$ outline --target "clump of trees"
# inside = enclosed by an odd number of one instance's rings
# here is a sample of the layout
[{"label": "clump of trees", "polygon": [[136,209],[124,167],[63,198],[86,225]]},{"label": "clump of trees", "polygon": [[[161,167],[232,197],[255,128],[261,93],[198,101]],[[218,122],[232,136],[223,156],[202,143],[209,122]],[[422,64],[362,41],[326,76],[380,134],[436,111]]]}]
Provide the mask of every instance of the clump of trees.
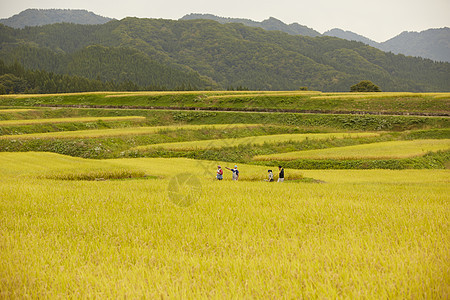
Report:
[{"label": "clump of trees", "polygon": [[352,86],[351,85],[350,92],[381,92],[381,89],[376,85],[370,81],[368,80],[363,80],[356,84]]}]

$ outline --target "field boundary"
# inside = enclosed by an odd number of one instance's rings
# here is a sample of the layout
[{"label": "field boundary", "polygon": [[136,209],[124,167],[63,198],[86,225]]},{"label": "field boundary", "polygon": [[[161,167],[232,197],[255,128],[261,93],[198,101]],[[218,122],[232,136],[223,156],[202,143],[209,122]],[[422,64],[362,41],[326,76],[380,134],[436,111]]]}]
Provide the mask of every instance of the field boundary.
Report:
[{"label": "field boundary", "polygon": [[39,107],[58,108],[58,107],[81,108],[92,108],[115,109],[133,109],[156,110],[171,110],[194,111],[212,111],[235,112],[250,112],[273,113],[288,113],[311,114],[322,114],[341,115],[345,114],[356,115],[370,115],[415,116],[446,117],[450,117],[450,112],[432,113],[410,112],[399,112],[365,111],[356,111],[350,110],[346,111],[342,110],[309,110],[287,109],[252,108],[230,108],[208,107],[190,107],[168,106],[138,106],[116,105],[85,105],[63,104],[56,105],[54,104],[37,104],[33,106]]}]

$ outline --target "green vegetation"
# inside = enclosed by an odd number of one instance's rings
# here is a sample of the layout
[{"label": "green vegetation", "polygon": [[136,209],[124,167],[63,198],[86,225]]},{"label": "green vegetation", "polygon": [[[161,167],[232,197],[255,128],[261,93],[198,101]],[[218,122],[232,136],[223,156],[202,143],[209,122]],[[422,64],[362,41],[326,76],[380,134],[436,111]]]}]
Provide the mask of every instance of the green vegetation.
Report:
[{"label": "green vegetation", "polygon": [[351,86],[350,91],[353,92],[381,92],[381,89],[376,85],[370,81],[369,80],[365,80],[363,81],[362,81],[357,84]]},{"label": "green vegetation", "polygon": [[[294,36],[276,31],[267,31],[238,24],[222,24],[207,20],[192,20],[184,21],[126,18],[119,21],[112,21],[102,25],[56,24],[38,27],[29,27],[19,30],[0,25],[1,46],[0,57],[8,66],[16,61],[29,70],[38,70],[63,75],[74,75],[91,80],[99,80],[104,83],[124,84],[127,90],[154,89],[221,89],[234,88],[256,90],[294,90],[301,86],[305,86],[312,90],[331,91],[347,91],[350,86],[362,80],[369,80],[378,84],[386,91],[405,91],[424,92],[449,91],[448,80],[450,64],[384,52],[363,44],[330,37],[318,37]],[[29,87],[37,92],[48,91],[40,84]],[[20,79],[31,83],[23,77],[12,74]],[[41,81],[51,86],[50,79]]]},{"label": "green vegetation", "polygon": [[[0,103],[5,109],[0,110],[0,132],[4,135],[0,139],[0,151],[46,151],[86,158],[149,157],[186,157],[204,160],[220,160],[243,163],[251,162],[253,156],[358,145],[381,142],[429,138],[448,139],[449,118],[442,117],[369,115],[274,113],[244,112],[137,109],[135,107],[157,107],[161,105],[188,106],[204,108],[210,105],[222,110],[224,106],[249,109],[263,109],[272,103],[274,107],[301,108],[340,111],[352,104],[354,109],[371,109],[374,114],[389,110],[395,110],[401,107],[406,111],[424,108],[426,113],[446,113],[449,102],[448,94],[378,93],[356,94],[346,93],[294,92],[240,92],[176,92],[100,93],[37,95],[11,95],[0,97]],[[97,108],[35,108],[37,105],[72,105]],[[319,135],[328,138],[318,141],[313,138]],[[345,137],[337,140],[336,135],[344,133]],[[172,149],[166,148],[175,145],[184,149]],[[438,166],[446,166],[444,159]],[[407,130],[412,132],[395,133]],[[294,135],[301,138],[293,140]],[[57,121],[66,123],[48,123]]]},{"label": "green vegetation", "polygon": [[0,121],[0,126],[24,125],[37,124],[60,123],[85,122],[89,122],[100,121],[106,122],[111,121],[134,120],[142,120],[146,118],[139,116],[130,116],[122,117],[118,117],[94,117],[72,118],[67,118],[45,119],[38,119],[16,120],[6,120]]},{"label": "green vegetation", "polygon": [[[140,73],[130,71],[135,75],[130,79],[126,78],[113,80],[114,76],[105,77],[109,72],[102,53],[98,53],[96,57],[92,57],[90,61],[84,66],[76,66],[79,68],[90,68],[94,66],[93,60],[97,63],[96,69],[99,73],[96,77],[90,79],[77,75],[58,74],[42,70],[27,70],[16,61],[13,65],[6,66],[0,59],[0,94],[41,93],[59,93],[107,91],[127,91],[150,90],[187,90],[211,88],[213,85],[206,80],[202,79],[194,73],[189,73],[168,69],[153,62],[145,64],[141,61],[137,61],[136,66],[132,66],[132,70],[142,65],[147,66],[147,68],[143,68]],[[151,81],[142,81],[146,74],[156,72],[162,74],[157,77],[153,77]],[[121,66],[122,71],[129,69],[131,66]],[[121,55],[134,55],[134,53],[124,53]],[[176,78],[168,80],[167,76],[172,76]],[[120,74],[128,74],[124,72]]]},{"label": "green vegetation", "polygon": [[0,106],[18,106],[22,107],[37,106],[61,106],[117,108],[172,108],[226,110],[259,111],[293,111],[317,113],[356,113],[363,112],[371,114],[396,114],[447,115],[450,110],[450,93],[444,93],[356,93],[325,93],[309,91],[281,92],[151,92],[127,93],[92,93],[45,95],[38,97],[34,95],[16,95],[0,96]]},{"label": "green vegetation", "polygon": [[298,169],[302,170],[311,169],[316,169],[320,170],[327,169],[386,169],[396,170],[417,169],[448,169],[450,160],[450,151],[440,152],[427,154],[421,157],[398,159],[353,159],[347,160],[325,159],[303,159],[288,161],[281,161],[273,160],[265,162],[259,162],[258,164],[275,167],[281,165],[286,168]]}]

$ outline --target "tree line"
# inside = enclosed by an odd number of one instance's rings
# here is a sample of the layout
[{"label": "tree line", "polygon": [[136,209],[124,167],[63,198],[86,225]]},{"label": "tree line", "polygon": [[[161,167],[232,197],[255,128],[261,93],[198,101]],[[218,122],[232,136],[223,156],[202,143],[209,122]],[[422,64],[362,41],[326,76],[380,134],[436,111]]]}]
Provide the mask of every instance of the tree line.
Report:
[{"label": "tree line", "polygon": [[[6,64],[0,59],[0,94],[13,94],[28,93],[32,94],[49,93],[91,92],[96,91],[161,91],[170,90],[163,86],[140,86],[131,81],[127,80],[117,83],[113,81],[103,81],[74,75],[58,74],[41,70],[27,70],[22,65],[17,62],[10,65]],[[194,90],[193,86],[189,85],[181,85],[171,90]]]}]

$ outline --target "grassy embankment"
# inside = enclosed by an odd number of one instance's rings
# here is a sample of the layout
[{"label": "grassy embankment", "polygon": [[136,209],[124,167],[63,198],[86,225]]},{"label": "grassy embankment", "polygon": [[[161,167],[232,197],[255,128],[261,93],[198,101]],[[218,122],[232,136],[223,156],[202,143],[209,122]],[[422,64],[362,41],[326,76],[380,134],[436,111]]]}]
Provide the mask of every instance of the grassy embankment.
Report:
[{"label": "grassy embankment", "polygon": [[126,107],[150,107],[189,108],[252,110],[288,110],[322,112],[366,112],[392,114],[404,113],[409,114],[447,114],[450,110],[450,93],[331,93],[291,91],[287,92],[149,92],[127,93],[94,93],[55,95],[17,95],[0,97],[0,105],[29,106],[71,106]]},{"label": "grassy embankment", "polygon": [[[435,130],[441,128],[440,138],[448,138],[449,119],[444,117],[395,116],[377,115],[345,115],[280,113],[179,111],[134,109],[40,108],[29,111],[18,111],[11,108],[18,105],[59,104],[78,103],[82,106],[116,104],[128,107],[143,105],[143,101],[181,102],[187,105],[211,103],[205,99],[218,99],[214,105],[240,99],[246,103],[248,108],[263,108],[268,98],[276,107],[294,97],[319,104],[326,100],[337,110],[345,110],[348,105],[346,101],[369,102],[375,105],[376,101],[381,100],[386,104],[372,107],[381,113],[383,107],[393,107],[412,97],[414,101],[407,100],[409,110],[419,102],[428,104],[430,111],[442,110],[448,103],[448,94],[383,93],[379,94],[326,94],[315,92],[206,92],[156,93],[104,93],[30,96],[5,96],[1,98],[2,103],[11,105],[9,111],[3,110],[0,114],[4,124],[0,127],[2,133],[0,151],[48,151],[75,156],[91,158],[108,158],[128,156],[173,157],[179,156],[200,159],[233,161],[242,163],[251,161],[253,156],[337,147],[413,138],[414,133],[419,138],[433,138],[436,134]],[[365,137],[337,139],[332,136],[319,142],[311,138],[301,140],[286,139],[286,134],[316,133],[356,132],[388,131],[377,137]],[[425,162],[401,163],[402,167],[441,167],[445,165],[446,156],[438,154],[438,163],[435,156]],[[378,163],[367,167],[392,167],[392,163]],[[188,125],[219,124],[214,128],[189,126],[182,127]],[[47,124],[53,119],[65,119],[66,123]],[[131,117],[133,121],[117,121],[116,117]],[[93,121],[97,118],[112,118],[111,122]],[[168,149],[167,142],[177,146],[185,148]],[[163,126],[178,124],[176,131]],[[37,122],[31,125],[17,125],[22,122]],[[239,129],[228,124],[243,123]],[[358,167],[365,167],[368,161],[361,161]],[[303,168],[304,164],[297,163],[291,167]],[[250,124],[266,124],[263,128]],[[327,164],[327,168],[334,168],[333,164]],[[314,167],[311,161],[306,168]],[[4,126],[15,121],[16,125]],[[408,134],[404,130],[414,130]],[[265,144],[254,142],[263,140]],[[348,167],[354,168],[352,163]]]}]

